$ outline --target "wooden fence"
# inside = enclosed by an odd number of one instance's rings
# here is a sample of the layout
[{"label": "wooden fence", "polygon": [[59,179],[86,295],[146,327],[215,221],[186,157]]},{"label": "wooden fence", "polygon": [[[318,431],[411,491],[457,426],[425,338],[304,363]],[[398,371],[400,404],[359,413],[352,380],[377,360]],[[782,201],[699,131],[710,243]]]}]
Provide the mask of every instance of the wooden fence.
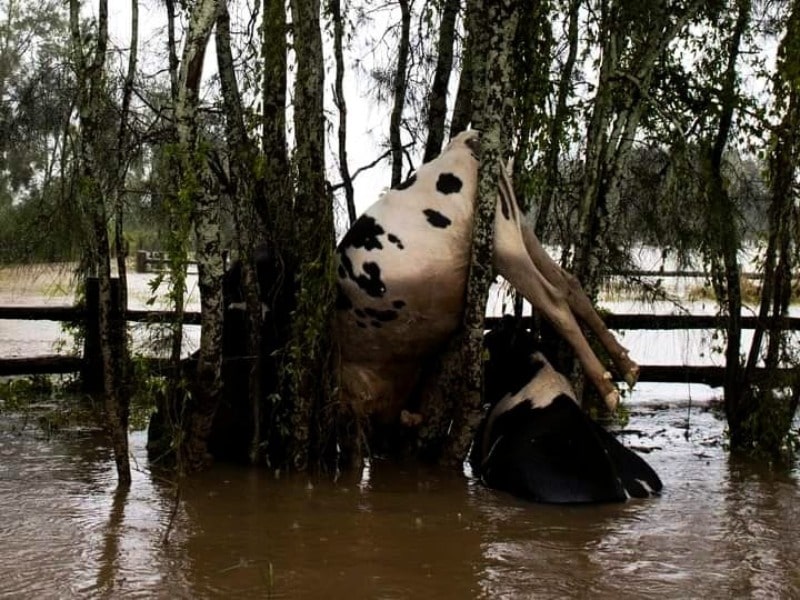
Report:
[{"label": "wooden fence", "polygon": [[[84,323],[86,335],[83,356],[72,356],[56,355],[14,358],[0,358],[0,376],[80,372],[86,378],[95,380],[100,372],[99,349],[99,333],[97,329],[97,295],[95,283],[87,286],[87,304],[85,308],[69,307],[0,307],[0,320],[45,320],[72,323]],[[704,315],[607,314],[603,319],[611,330],[709,330],[724,328],[724,317]],[[692,382],[718,386],[722,384],[725,367],[709,366],[662,365],[641,365],[639,381],[670,382]],[[128,322],[167,323],[174,319],[171,311],[129,310],[123,315],[113,315],[117,320]],[[184,324],[200,324],[200,314],[196,312],[185,312],[183,318]],[[800,317],[786,318],[786,330],[800,331]],[[753,329],[757,322],[757,317],[743,316],[742,329]],[[144,360],[157,369],[166,365],[165,359],[150,358]],[[486,319],[489,326],[497,319],[491,317]]]}]

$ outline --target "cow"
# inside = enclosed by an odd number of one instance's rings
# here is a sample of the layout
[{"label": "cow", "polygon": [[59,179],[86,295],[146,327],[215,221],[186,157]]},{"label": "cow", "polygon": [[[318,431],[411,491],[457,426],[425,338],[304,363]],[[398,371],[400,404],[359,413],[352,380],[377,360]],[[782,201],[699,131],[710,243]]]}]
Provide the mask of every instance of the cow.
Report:
[{"label": "cow", "polygon": [[488,356],[485,366],[485,396],[490,408],[477,430],[469,458],[473,474],[489,487],[509,492],[525,499],[547,503],[580,503],[617,502],[656,495],[662,490],[662,483],[655,471],[638,455],[624,446],[611,434],[588,417],[578,404],[574,390],[567,379],[553,367],[541,351],[534,336],[520,327],[510,317],[505,319],[484,337],[484,343]]},{"label": "cow", "polygon": [[[437,158],[421,166],[409,179],[387,192],[361,215],[337,246],[338,271],[335,332],[341,351],[341,376],[343,400],[359,413],[384,423],[419,423],[419,416],[409,410],[409,399],[419,387],[425,362],[452,338],[460,324],[464,310],[478,177],[480,140],[478,131],[470,130],[455,136]],[[493,262],[496,270],[554,325],[556,332],[570,344],[590,381],[594,384],[612,410],[620,397],[611,377],[588,344],[575,316],[593,331],[623,377],[632,385],[638,374],[638,367],[600,319],[577,280],[550,259],[532,230],[522,219],[506,170],[501,168],[500,189],[495,208]]]}]

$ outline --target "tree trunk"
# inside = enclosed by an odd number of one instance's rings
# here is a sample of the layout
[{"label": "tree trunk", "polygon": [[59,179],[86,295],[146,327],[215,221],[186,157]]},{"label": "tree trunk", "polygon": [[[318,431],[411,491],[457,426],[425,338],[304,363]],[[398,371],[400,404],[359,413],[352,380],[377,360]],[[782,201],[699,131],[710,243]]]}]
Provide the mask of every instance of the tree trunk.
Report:
[{"label": "tree trunk", "polygon": [[447,95],[453,61],[453,51],[455,40],[455,26],[459,8],[461,4],[460,0],[443,0],[441,14],[437,63],[433,82],[428,97],[427,113],[428,133],[423,159],[423,163],[431,161],[439,155],[443,146],[447,105]]},{"label": "tree trunk", "polygon": [[485,57],[485,65],[491,65],[490,69],[481,67],[473,73],[483,75],[474,82],[478,113],[472,120],[481,124],[481,159],[478,190],[474,215],[473,238],[463,328],[465,337],[457,363],[463,367],[462,389],[452,394],[457,400],[453,417],[452,432],[445,451],[445,461],[459,466],[463,461],[482,415],[484,320],[489,289],[494,277],[492,266],[494,221],[499,171],[509,150],[509,138],[504,116],[511,114],[514,104],[512,47],[518,20],[518,8],[515,0],[495,0],[475,3],[474,11],[482,17],[471,21],[472,25],[486,29],[475,49],[475,54]]},{"label": "tree trunk", "polygon": [[[262,313],[256,269],[256,248],[260,242],[257,221],[255,190],[256,150],[247,133],[231,48],[230,19],[227,6],[222,2],[217,20],[216,41],[219,74],[225,110],[230,169],[229,177],[237,245],[242,268],[242,282],[247,307],[248,337],[246,344],[248,356],[255,358],[249,374],[248,389],[249,403],[253,429],[250,444],[250,460],[254,463],[259,462],[261,451],[261,405],[263,398],[261,382],[263,366],[262,347]],[[217,219],[216,250],[219,258],[219,223]]]},{"label": "tree trunk", "polygon": [[[130,160],[129,152],[130,136],[128,120],[136,70],[138,53],[138,0],[131,0],[131,40],[129,50],[128,68],[123,85],[123,95],[120,116],[120,123],[118,131],[117,154],[117,176],[114,182],[115,212],[115,241],[118,275],[120,282],[119,310],[124,314],[128,305],[128,290],[126,260],[128,253],[128,248],[123,236],[124,222],[124,187]],[[127,373],[124,377],[127,381]]]},{"label": "tree trunk", "polygon": [[[787,29],[778,51],[778,65],[775,77],[776,103],[784,112],[780,123],[773,133],[774,149],[769,161],[770,203],[768,211],[769,224],[758,320],[749,350],[744,379],[750,389],[754,387],[753,381],[759,359],[763,358],[768,375],[755,398],[751,398],[753,416],[745,424],[736,428],[748,430],[740,436],[745,445],[755,446],[770,456],[778,456],[782,450],[794,416],[800,394],[800,380],[793,383],[793,393],[785,397],[777,380],[778,369],[785,358],[791,335],[786,329],[793,273],[796,267],[797,232],[792,232],[793,224],[798,223],[800,216],[793,200],[795,195],[794,188],[800,156],[800,81],[796,74],[796,65],[800,63],[800,49],[796,43],[800,32],[800,3],[794,1],[787,23]],[[767,338],[766,350],[762,347],[765,334]]]},{"label": "tree trunk", "polygon": [[390,117],[390,146],[392,153],[392,164],[391,187],[393,188],[400,184],[402,179],[403,153],[401,134],[402,116],[404,107],[407,86],[410,30],[411,17],[410,4],[409,0],[398,0],[401,10],[401,32],[398,50],[398,59],[393,88],[393,106]]},{"label": "tree trunk", "polygon": [[329,14],[333,23],[334,35],[334,52],[336,67],[336,74],[333,99],[339,113],[338,126],[338,140],[339,170],[345,192],[346,204],[350,226],[354,223],[357,217],[354,196],[353,182],[349,170],[347,155],[347,104],[344,96],[343,81],[345,70],[343,50],[344,24],[340,0],[329,0]]},{"label": "tree trunk", "polygon": [[86,62],[86,49],[83,44],[85,39],[80,30],[79,1],[70,0],[70,22],[73,58],[78,82],[77,108],[79,113],[78,188],[80,196],[79,200],[88,216],[87,231],[89,264],[99,281],[98,316],[99,343],[102,360],[104,401],[107,423],[115,458],[119,486],[126,487],[131,483],[127,436],[129,401],[122,376],[127,355],[126,338],[118,308],[115,304],[111,289],[110,248],[108,236],[106,203],[110,197],[108,176],[101,167],[105,153],[102,116],[105,87],[105,59],[108,37],[108,0],[100,0],[96,36],[91,62]]},{"label": "tree trunk", "polygon": [[546,240],[546,230],[548,223],[550,209],[559,186],[560,178],[559,160],[567,118],[569,113],[567,102],[571,95],[572,89],[572,81],[579,44],[579,20],[580,8],[582,0],[569,0],[567,34],[569,47],[567,56],[559,77],[555,108],[553,115],[548,125],[547,146],[545,153],[544,166],[545,170],[539,204],[536,215],[535,231],[540,240]]},{"label": "tree trunk", "polygon": [[289,417],[290,439],[288,449],[288,464],[294,469],[305,470],[321,457],[321,445],[328,441],[322,435],[333,428],[327,420],[333,416],[330,409],[335,387],[334,364],[332,357],[332,330],[335,287],[333,266],[334,236],[332,209],[325,184],[323,88],[324,80],[319,0],[292,0],[291,4],[295,53],[297,57],[297,76],[295,82],[295,123],[297,179],[296,184],[294,241],[298,267],[296,304],[288,357],[288,369],[293,404]]},{"label": "tree trunk", "polygon": [[473,85],[473,48],[475,44],[475,35],[471,33],[476,27],[472,24],[474,9],[474,1],[466,1],[465,28],[466,35],[462,49],[460,79],[452,114],[450,132],[451,137],[465,130],[469,125],[472,117]]},{"label": "tree trunk", "polygon": [[722,88],[720,92],[720,115],[717,131],[704,158],[707,179],[706,186],[712,277],[718,300],[725,308],[727,313],[726,334],[726,372],[724,386],[725,410],[730,429],[732,447],[742,447],[742,428],[747,412],[742,365],[740,360],[741,338],[741,309],[740,268],[738,260],[738,252],[741,246],[741,238],[734,204],[729,195],[722,173],[723,156],[728,140],[738,96],[736,87],[737,75],[736,65],[743,36],[748,25],[750,14],[750,0],[737,0],[738,12],[736,23],[728,44],[727,63],[722,76]]},{"label": "tree trunk", "polygon": [[[201,299],[201,337],[197,379],[193,388],[192,403],[186,412],[187,420],[181,451],[182,465],[191,470],[204,467],[208,463],[207,442],[213,420],[219,401],[221,358],[221,330],[222,320],[221,291],[222,261],[219,245],[219,215],[218,198],[212,196],[201,179],[206,167],[197,147],[199,88],[207,45],[219,12],[219,0],[199,0],[192,10],[181,62],[176,116],[181,162],[181,189],[178,195],[180,202],[186,203],[196,219],[196,233],[198,240],[198,269],[202,278],[201,287],[206,293]],[[182,307],[183,290],[179,289]]]},{"label": "tree trunk", "polygon": [[286,129],[286,95],[287,83],[286,74],[287,68],[286,9],[284,0],[264,0],[264,20],[262,26],[262,59],[264,63],[262,86],[263,112],[261,149],[264,159],[263,187],[257,208],[264,228],[275,230],[276,224],[285,221],[290,224],[291,218],[279,219],[279,214],[290,212],[292,197],[290,167],[287,148]]},{"label": "tree trunk", "polygon": [[[626,3],[619,0],[602,0],[599,37],[603,41],[602,54],[598,85],[588,131],[583,183],[580,199],[578,231],[579,240],[576,245],[573,272],[591,298],[596,296],[600,282],[600,265],[604,263],[604,251],[610,240],[609,231],[618,207],[620,177],[628,161],[631,147],[649,98],[648,91],[658,60],[675,37],[697,13],[705,3],[699,0],[695,0],[673,19],[664,6],[653,12],[655,32],[639,40],[627,35],[621,13]],[[624,98],[621,108],[615,108],[616,97]],[[630,64],[626,70],[621,66]]]}]

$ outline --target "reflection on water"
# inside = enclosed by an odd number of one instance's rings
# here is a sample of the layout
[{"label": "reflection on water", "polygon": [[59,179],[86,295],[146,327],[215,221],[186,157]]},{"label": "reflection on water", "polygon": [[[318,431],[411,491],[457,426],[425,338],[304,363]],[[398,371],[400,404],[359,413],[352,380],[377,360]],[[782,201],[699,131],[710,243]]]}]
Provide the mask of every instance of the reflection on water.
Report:
[{"label": "reflection on water", "polygon": [[183,483],[168,540],[164,540],[177,493],[173,483],[149,472],[143,450],[144,433],[134,433],[132,443],[139,468],[130,492],[115,493],[114,466],[103,437],[93,430],[69,431],[47,441],[31,425],[20,430],[6,413],[0,425],[0,597],[359,598],[505,598],[800,597],[800,541],[795,533],[800,516],[796,472],[777,473],[729,459],[720,445],[723,426],[710,411],[694,409],[687,424],[687,408],[639,408],[634,413],[626,443],[651,450],[646,456],[666,483],[661,498],[618,505],[563,507],[532,505],[486,489],[458,475],[443,470],[374,462],[367,475],[347,475],[336,482],[302,476],[276,479],[264,471],[222,464]]}]

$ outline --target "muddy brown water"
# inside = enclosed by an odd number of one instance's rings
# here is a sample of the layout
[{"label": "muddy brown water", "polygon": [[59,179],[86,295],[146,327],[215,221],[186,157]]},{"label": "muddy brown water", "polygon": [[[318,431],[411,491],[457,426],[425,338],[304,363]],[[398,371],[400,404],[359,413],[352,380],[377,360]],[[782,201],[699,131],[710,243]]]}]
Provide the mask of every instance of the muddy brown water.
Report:
[{"label": "muddy brown water", "polygon": [[[724,448],[724,424],[706,404],[716,395],[693,388],[638,384],[624,442],[641,450],[666,484],[661,498],[616,505],[561,507],[530,504],[484,487],[459,472],[374,461],[367,472],[343,476],[337,481],[299,476],[277,478],[264,470],[220,464],[182,484],[176,510],[176,485],[148,468],[143,431],[131,435],[136,468],[132,489],[125,495],[115,495],[115,473],[107,442],[95,429],[75,427],[47,436],[33,413],[17,414],[0,409],[0,598],[492,598],[800,598],[800,510],[797,467],[781,470],[731,460]],[[706,333],[630,332],[625,341],[639,361],[657,364],[704,364],[712,359]],[[58,323],[0,321],[0,353],[7,357],[52,353],[52,342],[62,335]],[[21,290],[18,276],[10,292],[0,276],[0,305],[71,303],[71,296],[52,297],[42,289]],[[132,307],[145,306],[149,277],[132,275]],[[198,331],[187,328],[188,337],[195,340]]]},{"label": "muddy brown water", "polygon": [[485,488],[464,475],[441,469],[374,461],[366,472],[331,479],[302,476],[276,478],[265,470],[217,464],[211,470],[184,481],[175,511],[176,486],[148,468],[143,431],[131,435],[137,467],[133,486],[127,495],[115,495],[114,469],[105,438],[92,428],[74,428],[47,437],[29,416],[4,413],[0,425],[0,597],[17,598],[568,598],[800,598],[800,508],[796,468],[778,471],[732,460],[723,448],[723,423],[710,408],[672,401],[667,407],[656,404],[635,405],[624,439],[628,445],[647,450],[645,456],[663,478],[666,487],[661,498],[610,505],[561,507],[531,504]]}]

